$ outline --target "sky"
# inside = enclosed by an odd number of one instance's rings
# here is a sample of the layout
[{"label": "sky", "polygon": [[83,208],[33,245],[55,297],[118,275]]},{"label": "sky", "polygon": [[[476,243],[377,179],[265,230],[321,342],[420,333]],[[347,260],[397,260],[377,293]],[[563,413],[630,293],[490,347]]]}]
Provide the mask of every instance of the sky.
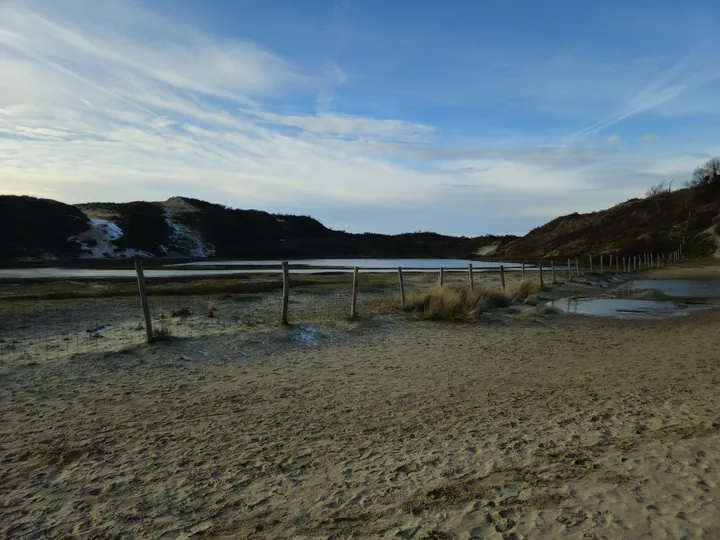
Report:
[{"label": "sky", "polygon": [[672,181],[678,188],[698,165],[720,153],[720,33],[720,3],[667,0],[543,1],[329,0],[0,0],[0,193],[33,195],[67,202],[161,200],[181,194],[235,207],[312,216],[333,228],[356,232],[432,231],[455,235],[522,234],[562,214],[601,210],[644,193],[650,185]]}]

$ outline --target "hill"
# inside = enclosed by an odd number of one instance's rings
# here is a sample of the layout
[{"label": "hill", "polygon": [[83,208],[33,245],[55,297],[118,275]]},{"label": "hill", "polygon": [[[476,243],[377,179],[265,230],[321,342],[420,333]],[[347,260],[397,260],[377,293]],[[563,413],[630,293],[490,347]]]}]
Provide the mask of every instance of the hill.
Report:
[{"label": "hill", "polygon": [[720,182],[708,182],[674,191],[663,189],[643,199],[633,199],[615,206],[607,210],[585,214],[575,213],[557,218],[544,225],[533,230],[525,236],[505,244],[492,255],[496,259],[515,260],[559,259],[590,254],[615,254],[621,256],[631,256],[636,254],[670,252],[682,244],[686,254],[697,256],[713,255],[718,248],[717,235],[720,219]]},{"label": "hill", "polygon": [[54,201],[29,197],[0,196],[0,260],[92,258],[126,258],[138,254],[148,257],[192,258],[231,257],[254,259],[272,258],[327,257],[469,257],[479,251],[491,249],[517,237],[486,236],[475,238],[445,236],[433,233],[410,233],[397,235],[355,234],[332,230],[309,216],[277,215],[257,210],[241,210],[186,197],[174,197],[163,202],[87,203],[74,206]]}]

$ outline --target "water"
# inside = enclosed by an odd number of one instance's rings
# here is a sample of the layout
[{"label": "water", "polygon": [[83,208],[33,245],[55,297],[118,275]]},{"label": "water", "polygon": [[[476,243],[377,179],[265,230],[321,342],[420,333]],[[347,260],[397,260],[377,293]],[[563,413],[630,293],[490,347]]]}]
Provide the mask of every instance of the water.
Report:
[{"label": "water", "polygon": [[[470,263],[479,270],[486,268],[498,268],[501,264],[509,268],[519,268],[520,264],[513,263],[485,262],[460,259],[389,259],[364,258],[360,259],[298,259],[288,261],[292,267],[324,267],[339,268],[382,269],[395,270],[399,267],[431,270],[436,270],[440,268],[453,269],[467,269]],[[234,260],[230,261],[204,261],[167,265],[169,267],[194,267],[249,266],[281,266],[281,260],[267,260],[255,261]]]},{"label": "water", "polygon": [[699,298],[720,298],[720,281],[673,280],[633,280],[628,285],[629,289],[649,289],[670,297]]},{"label": "water", "polygon": [[695,307],[691,310],[686,304],[669,301],[614,298],[567,298],[548,303],[549,305],[561,311],[572,314],[625,319],[656,319],[686,315],[699,308]]},{"label": "water", "polygon": [[[394,272],[400,266],[411,272],[435,272],[441,267],[449,270],[466,271],[469,263],[478,271],[496,269],[502,264],[511,269],[516,269],[521,265],[510,263],[492,263],[455,259],[309,259],[290,261],[292,274],[313,274],[331,271],[336,272],[351,272],[354,266],[367,270],[372,269],[376,272]],[[280,261],[264,260],[266,261],[205,261],[168,265],[162,269],[145,269],[145,276],[149,278],[195,277],[252,274],[276,274],[281,272]],[[26,268],[0,269],[0,279],[73,279],[134,278],[136,272],[132,269],[91,269],[51,267],[49,268]],[[241,268],[244,266],[254,266],[266,268]]]}]

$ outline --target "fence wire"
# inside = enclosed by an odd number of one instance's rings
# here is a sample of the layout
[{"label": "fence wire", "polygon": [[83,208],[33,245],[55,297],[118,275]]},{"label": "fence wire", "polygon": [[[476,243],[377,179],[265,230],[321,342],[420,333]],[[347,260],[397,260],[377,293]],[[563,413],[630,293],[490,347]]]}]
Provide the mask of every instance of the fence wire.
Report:
[{"label": "fence wire", "polygon": [[116,350],[142,343],[147,338],[137,298],[107,298],[57,299],[14,300],[5,298],[0,303],[0,359],[25,360],[32,362],[40,359],[57,358],[78,354]]},{"label": "fence wire", "polygon": [[[17,296],[14,289],[4,289],[0,295],[0,361],[12,359],[31,362],[80,354],[114,351],[146,342],[145,324],[135,284],[128,282],[121,284],[99,281],[82,284],[67,282],[63,286],[73,286],[71,293],[48,295]],[[263,275],[211,280],[206,277],[190,281],[167,282],[148,280],[147,291],[153,329],[158,337],[195,338],[260,326],[277,326],[281,320],[283,300],[282,275]],[[320,274],[290,273],[288,319],[291,324],[321,323],[350,319],[353,285],[353,272],[328,271]],[[362,271],[358,274],[356,312],[359,317],[396,312],[400,306],[400,279],[397,271]],[[403,282],[406,298],[442,285],[469,289],[470,279],[467,269],[447,269],[443,272],[403,270]],[[500,273],[496,270],[475,269],[472,280],[477,288],[501,289]],[[556,266],[556,283],[578,278],[577,269]],[[519,268],[507,268],[504,278],[508,286],[522,279],[523,273]],[[537,268],[527,267],[526,279],[539,280]],[[546,265],[544,283],[552,284],[552,273]]]}]

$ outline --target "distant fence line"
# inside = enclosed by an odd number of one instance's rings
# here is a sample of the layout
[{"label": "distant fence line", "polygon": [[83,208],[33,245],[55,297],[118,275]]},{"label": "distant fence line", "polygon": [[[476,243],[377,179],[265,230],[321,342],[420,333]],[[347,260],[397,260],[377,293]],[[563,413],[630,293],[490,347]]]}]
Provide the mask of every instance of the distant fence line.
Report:
[{"label": "distant fence line", "polygon": [[[455,267],[420,268],[416,267],[405,268],[397,267],[400,302],[403,309],[405,302],[405,283],[403,273],[409,271],[438,272],[438,287],[443,287],[445,283],[445,273],[453,273],[467,272],[470,291],[474,289],[474,273],[499,273],[502,291],[506,289],[505,272],[521,272],[521,279],[527,279],[527,273],[537,273],[541,288],[545,283],[545,273],[549,271],[552,284],[557,282],[559,272],[565,272],[570,281],[574,276],[581,277],[589,269],[589,273],[595,273],[595,262],[599,262],[599,274],[603,275],[607,270],[628,273],[663,267],[678,262],[682,256],[682,246],[670,253],[646,253],[630,257],[622,256],[622,265],[620,256],[612,254],[608,255],[606,268],[606,255],[588,256],[589,267],[580,266],[579,256],[574,259],[574,267],[572,259],[568,259],[566,267],[556,267],[554,259],[550,259],[548,267],[543,259],[537,265],[529,266],[526,262],[507,268],[503,265],[475,268],[471,262],[466,269]],[[136,257],[135,261],[140,299],[145,321],[148,342],[153,341],[152,319],[150,313],[145,284],[142,261],[140,257]],[[289,324],[289,309],[291,285],[290,262],[282,262],[280,269],[283,278],[282,299],[282,309],[280,315],[280,324]],[[352,319],[358,317],[357,301],[360,267],[354,266],[352,270],[353,279],[349,313]],[[370,267],[361,269],[368,273],[380,271],[393,271],[385,267]],[[316,270],[350,270],[350,267],[315,267]]]},{"label": "distant fence line", "polygon": [[[302,337],[320,321],[328,322],[385,312],[395,306],[405,310],[409,296],[441,285],[476,290],[480,283],[505,290],[515,281],[533,279],[544,285],[612,272],[627,273],[670,265],[682,258],[682,249],[670,253],[627,256],[607,255],[573,257],[560,261],[553,257],[536,263],[498,264],[494,266],[468,264],[462,267],[316,267],[310,277],[305,267],[285,262],[260,270],[248,281],[233,275],[193,275],[189,286],[183,285],[191,278],[172,276],[168,282],[143,270],[143,260],[135,259],[135,269],[126,269],[121,281],[114,277],[78,276],[79,283],[89,278],[95,283],[76,294],[77,284],[72,277],[55,278],[28,294],[15,290],[0,301],[0,358],[25,358],[31,363],[39,356],[48,357],[116,350],[169,337],[188,338],[187,344],[198,338],[225,332],[238,342],[235,354],[244,355],[247,348],[257,347],[268,326],[294,324],[290,333],[280,335]],[[57,280],[63,288],[55,289]]]}]

